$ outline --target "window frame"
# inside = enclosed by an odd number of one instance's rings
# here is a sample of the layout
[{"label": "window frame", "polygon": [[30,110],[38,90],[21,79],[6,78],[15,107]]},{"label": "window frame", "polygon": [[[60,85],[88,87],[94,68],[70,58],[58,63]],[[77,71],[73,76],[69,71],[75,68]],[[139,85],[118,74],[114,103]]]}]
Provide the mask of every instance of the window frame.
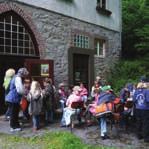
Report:
[{"label": "window frame", "polygon": [[72,46],[75,47],[85,49],[89,49],[90,47],[90,39],[91,41],[90,36],[87,35],[82,33],[74,32],[76,33],[72,34]]},{"label": "window frame", "polygon": [[99,5],[102,9],[106,9],[107,8],[106,5],[106,3],[107,5],[106,0],[97,0],[97,5]]},{"label": "window frame", "polygon": [[[0,43],[0,47],[2,47],[2,49],[0,52],[1,55],[13,55],[22,56],[35,57],[39,57],[39,52],[36,51],[38,51],[37,44],[32,32],[24,20],[18,15],[13,12],[10,11],[0,15],[0,22],[2,29],[1,27],[0,32],[3,32],[4,35],[0,37],[2,42]],[[18,36],[22,36],[23,39],[22,39]],[[8,38],[7,35],[9,34],[10,34]],[[22,28],[23,30],[21,31],[20,29]],[[6,43],[7,40],[8,46]],[[21,43],[22,41],[22,45]]]},{"label": "window frame", "polygon": [[[94,50],[95,50],[95,55],[94,55],[95,57],[105,58],[106,55],[106,45],[107,45],[107,40],[103,38],[96,37],[94,38]],[[100,54],[100,49],[99,49],[100,48],[100,43],[102,43],[102,52],[103,54]],[[98,45],[97,46],[96,45],[98,43]],[[97,48],[96,48],[97,47]]]},{"label": "window frame", "polygon": [[107,9],[107,1],[105,0],[97,0],[97,3],[96,10],[100,13],[107,16],[109,16],[113,13],[111,11]]}]

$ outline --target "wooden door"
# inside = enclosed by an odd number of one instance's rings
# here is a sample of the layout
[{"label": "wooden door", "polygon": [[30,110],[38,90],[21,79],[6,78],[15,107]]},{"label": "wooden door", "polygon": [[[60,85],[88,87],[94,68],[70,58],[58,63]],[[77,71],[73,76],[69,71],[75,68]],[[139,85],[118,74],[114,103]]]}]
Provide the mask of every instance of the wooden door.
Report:
[{"label": "wooden door", "polygon": [[3,86],[4,78],[6,70],[8,70],[10,68],[16,69],[15,70],[17,74],[18,69],[24,66],[24,57],[12,56],[10,56],[0,55],[0,108],[1,106],[0,110],[0,114],[2,114],[6,111],[5,100],[5,91]]},{"label": "wooden door", "polygon": [[31,59],[25,59],[24,65],[28,70],[32,79],[35,80],[39,81],[42,87],[43,78],[44,79],[45,77],[49,77],[53,80],[51,81],[55,80],[53,78],[53,61],[51,60],[43,60],[37,59],[39,60]]},{"label": "wooden door", "polygon": [[84,54],[74,54],[73,57],[73,81],[74,85],[78,85],[80,83],[78,82],[83,82],[83,83],[88,89],[89,73],[89,67],[88,69],[89,65],[89,56]]}]

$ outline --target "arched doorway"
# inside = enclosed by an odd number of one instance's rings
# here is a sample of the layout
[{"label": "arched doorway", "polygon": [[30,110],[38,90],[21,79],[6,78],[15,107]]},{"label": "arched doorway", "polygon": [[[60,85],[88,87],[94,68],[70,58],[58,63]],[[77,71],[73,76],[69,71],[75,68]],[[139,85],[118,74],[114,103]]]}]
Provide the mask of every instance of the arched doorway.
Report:
[{"label": "arched doorway", "polygon": [[40,59],[38,45],[35,38],[33,33],[26,22],[17,14],[13,11],[9,11],[9,12],[2,13],[0,16],[0,106],[1,104],[0,113],[1,113],[5,110],[2,108],[4,104],[4,91],[3,86],[2,86],[5,73],[5,71],[9,68],[14,68],[17,72],[18,68],[25,66],[24,65],[25,59]]}]

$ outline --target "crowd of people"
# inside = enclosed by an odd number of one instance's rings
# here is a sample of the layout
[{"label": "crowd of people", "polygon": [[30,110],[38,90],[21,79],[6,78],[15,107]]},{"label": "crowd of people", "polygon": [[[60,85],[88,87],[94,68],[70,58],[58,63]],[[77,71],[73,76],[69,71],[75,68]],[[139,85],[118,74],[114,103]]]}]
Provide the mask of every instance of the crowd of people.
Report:
[{"label": "crowd of people", "polygon": [[29,76],[29,71],[25,68],[20,68],[16,74],[14,69],[8,69],[5,74],[4,83],[3,85],[5,89],[5,100],[8,108],[5,114],[6,119],[10,121],[10,131],[13,132],[22,130],[19,121],[19,114],[20,108],[23,112],[23,117],[27,119],[27,120],[32,119],[33,132],[37,131],[40,127],[40,119],[42,111],[44,116],[44,121],[46,126],[53,122],[55,117],[54,114],[57,107],[61,108],[62,116],[60,123],[61,127],[69,126],[71,122],[71,117],[76,114],[78,115],[78,121],[81,122],[81,118],[80,114],[82,109],[74,109],[72,106],[73,102],[83,102],[85,109],[84,115],[90,115],[96,117],[99,123],[100,131],[100,135],[102,139],[109,139],[107,128],[107,121],[109,114],[114,119],[114,114],[115,112],[119,113],[119,124],[122,126],[127,126],[128,122],[128,117],[131,116],[136,122],[136,132],[139,139],[144,139],[145,142],[149,142],[149,128],[148,130],[149,122],[149,84],[146,77],[141,77],[137,84],[127,83],[125,87],[121,89],[120,94],[116,95],[111,87],[111,85],[107,83],[103,83],[102,79],[98,75],[91,89],[90,94],[82,81],[77,86],[70,85],[66,91],[66,86],[64,83],[60,83],[57,90],[52,82],[51,78],[45,77],[41,85],[38,81],[32,80]]}]

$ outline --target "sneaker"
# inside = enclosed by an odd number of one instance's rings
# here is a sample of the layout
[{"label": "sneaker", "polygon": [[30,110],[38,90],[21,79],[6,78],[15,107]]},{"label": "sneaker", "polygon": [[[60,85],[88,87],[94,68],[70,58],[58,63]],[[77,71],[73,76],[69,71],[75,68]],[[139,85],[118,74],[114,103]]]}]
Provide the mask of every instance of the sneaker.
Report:
[{"label": "sneaker", "polygon": [[101,136],[102,141],[103,140],[108,139],[110,139],[110,137],[106,135],[105,136]]},{"label": "sneaker", "polygon": [[34,127],[32,128],[33,132],[37,132],[37,127]]},{"label": "sneaker", "polygon": [[15,131],[21,131],[23,129],[19,128],[15,128]]},{"label": "sneaker", "polygon": [[10,116],[5,117],[9,120],[10,118]]},{"label": "sneaker", "polygon": [[9,121],[10,120],[10,116],[6,116],[5,119],[5,121]]},{"label": "sneaker", "polygon": [[146,143],[149,143],[149,139],[144,139],[145,144]]},{"label": "sneaker", "polygon": [[107,135],[105,135],[106,140],[107,139],[109,139],[111,138]]},{"label": "sneaker", "polygon": [[107,138],[105,136],[101,136],[101,139],[104,140]]},{"label": "sneaker", "polygon": [[139,140],[143,139],[143,136],[142,135],[138,135],[137,137]]},{"label": "sneaker", "polygon": [[15,129],[14,128],[10,128],[10,132],[15,132]]}]

